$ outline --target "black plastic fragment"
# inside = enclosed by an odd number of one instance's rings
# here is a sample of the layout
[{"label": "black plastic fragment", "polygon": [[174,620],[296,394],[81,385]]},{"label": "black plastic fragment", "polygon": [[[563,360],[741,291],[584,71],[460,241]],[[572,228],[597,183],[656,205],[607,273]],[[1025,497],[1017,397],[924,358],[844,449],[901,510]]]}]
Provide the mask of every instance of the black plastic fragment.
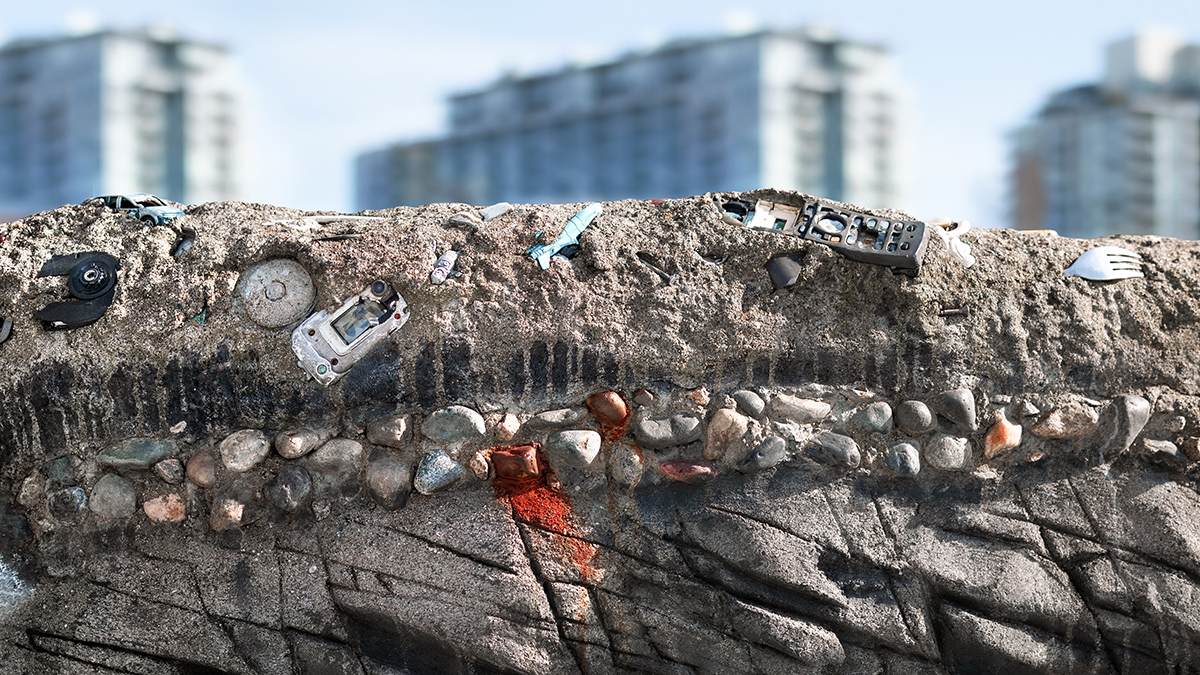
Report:
[{"label": "black plastic fragment", "polygon": [[786,288],[795,284],[802,270],[799,260],[800,256],[796,254],[791,254],[770,258],[765,265],[772,283],[776,289]]},{"label": "black plastic fragment", "polygon": [[34,314],[34,318],[45,323],[47,328],[56,329],[80,327],[94,322],[102,316],[113,302],[119,267],[118,259],[106,253],[93,251],[81,253],[54,256],[44,264],[38,273],[38,277],[67,276],[68,292],[77,300],[53,302]]}]

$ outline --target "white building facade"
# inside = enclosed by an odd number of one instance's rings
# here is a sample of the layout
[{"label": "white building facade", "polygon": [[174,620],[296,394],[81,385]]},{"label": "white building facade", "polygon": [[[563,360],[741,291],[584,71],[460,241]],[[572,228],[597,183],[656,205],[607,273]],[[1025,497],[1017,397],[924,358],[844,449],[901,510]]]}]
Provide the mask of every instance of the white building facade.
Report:
[{"label": "white building facade", "polygon": [[1016,131],[1012,137],[1012,161],[1013,225],[1021,229],[1053,229],[1065,236],[1087,238],[1113,234],[1150,234],[1191,239],[1200,238],[1200,47],[1184,45],[1180,39],[1164,34],[1145,33],[1109,45],[1104,81],[1055,93],[1030,124]]},{"label": "white building facade", "polygon": [[687,196],[712,191],[771,187],[797,190],[872,207],[902,207],[903,93],[891,59],[882,47],[843,40],[831,35],[804,30],[674,42],[650,52],[628,55],[608,63],[527,77],[503,79],[483,89],[454,96],[450,99],[449,132],[445,138],[392,146],[360,155],[356,163],[356,195],[359,209],[444,201],[484,204],[495,202],[558,202]]},{"label": "white building facade", "polygon": [[228,53],[220,46],[186,41],[160,31],[107,32],[73,37],[19,40],[0,47],[0,212],[25,214],[79,202],[96,195],[147,192],[185,204],[240,197],[240,85]]}]

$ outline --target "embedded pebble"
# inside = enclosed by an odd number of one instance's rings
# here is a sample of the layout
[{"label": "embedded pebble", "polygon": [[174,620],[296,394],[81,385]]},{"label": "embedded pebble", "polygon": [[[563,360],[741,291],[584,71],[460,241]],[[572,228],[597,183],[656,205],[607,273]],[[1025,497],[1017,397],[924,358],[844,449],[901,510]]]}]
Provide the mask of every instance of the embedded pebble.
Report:
[{"label": "embedded pebble", "polygon": [[635,394],[633,398],[633,402],[640,406],[646,406],[650,405],[654,402],[655,398],[654,394],[645,389],[640,389]]},{"label": "embedded pebble", "polygon": [[877,402],[868,405],[856,413],[853,418],[855,425],[865,433],[888,434],[893,428],[893,412],[891,406],[885,402]]},{"label": "embedded pebble", "polygon": [[183,522],[186,518],[186,508],[182,497],[176,493],[171,493],[145,501],[142,507],[145,514],[152,522]]},{"label": "embedded pebble", "polygon": [[739,440],[745,435],[748,429],[749,420],[743,415],[731,409],[723,408],[714,413],[707,426],[706,442],[703,452],[704,459],[714,460],[724,457],[730,445]]},{"label": "embedded pebble", "polygon": [[926,433],[936,428],[936,419],[933,413],[924,402],[913,400],[909,400],[901,403],[894,412],[894,422],[903,431],[911,435],[917,435]]},{"label": "embedded pebble", "polygon": [[611,391],[590,395],[586,401],[586,405],[600,423],[611,426],[619,426],[627,420],[629,410],[627,405],[620,395]]},{"label": "embedded pebble", "polygon": [[287,459],[296,459],[306,455],[322,445],[335,435],[336,429],[331,425],[304,426],[294,430],[278,432],[274,437],[273,444],[276,451],[279,455]]},{"label": "embedded pebble", "polygon": [[770,404],[773,411],[793,421],[800,423],[809,423],[818,422],[826,418],[830,413],[832,408],[829,404],[822,401],[800,398],[785,394],[779,394],[773,397]]},{"label": "embedded pebble", "polygon": [[270,442],[262,431],[255,429],[244,429],[229,435],[221,442],[218,449],[224,466],[231,471],[240,473],[248,471],[265,459],[270,451]]},{"label": "embedded pebble", "polygon": [[1049,412],[1030,428],[1030,432],[1036,436],[1049,439],[1075,439],[1091,432],[1096,428],[1099,416],[1095,409],[1076,401],[1071,401],[1065,405]]},{"label": "embedded pebble", "polygon": [[401,508],[406,504],[412,489],[412,470],[410,465],[393,456],[387,455],[370,460],[365,471],[365,482],[372,499],[385,510],[393,511]]},{"label": "embedded pebble", "polygon": [[830,431],[825,431],[812,438],[807,449],[810,456],[819,462],[850,469],[857,468],[861,462],[861,454],[858,446],[854,439],[841,433]]},{"label": "embedded pebble", "polygon": [[91,510],[101,516],[112,519],[125,518],[132,515],[136,509],[136,497],[133,485],[127,480],[116,474],[106,474],[94,485],[88,505]]},{"label": "embedded pebble", "polygon": [[901,442],[893,445],[889,448],[884,458],[884,464],[896,474],[910,476],[918,474],[920,470],[920,455],[917,447],[911,443]]},{"label": "embedded pebble", "polygon": [[976,415],[976,404],[974,395],[970,389],[956,389],[941,393],[936,400],[936,408],[937,412],[955,424],[964,431],[973,432],[979,430]]},{"label": "embedded pebble", "polygon": [[1172,416],[1164,425],[1164,429],[1171,433],[1178,433],[1183,431],[1187,425],[1187,418],[1182,416]]},{"label": "embedded pebble", "polygon": [[985,437],[983,450],[984,458],[989,460],[1000,454],[1016,448],[1021,442],[1023,427],[1007,420],[1002,411],[996,411],[995,422]]},{"label": "embedded pebble", "polygon": [[695,415],[680,413],[669,417],[657,418],[646,418],[639,421],[634,430],[635,435],[644,447],[655,449],[674,446],[692,442],[700,439],[702,435],[701,420]]},{"label": "embedded pebble", "polygon": [[1200,437],[1188,437],[1182,441],[1182,448],[1186,456],[1192,461],[1200,461]]},{"label": "embedded pebble", "polygon": [[47,506],[50,514],[58,523],[71,524],[77,524],[82,520],[88,501],[85,491],[80,487],[74,486],[52,492],[47,495]]},{"label": "embedded pebble", "polygon": [[216,461],[212,454],[205,452],[199,452],[191,457],[187,464],[186,473],[187,477],[191,482],[200,487],[209,487],[216,483]]},{"label": "embedded pebble", "polygon": [[737,469],[744,473],[755,473],[775,467],[787,459],[787,442],[779,436],[769,436],[737,463]]},{"label": "embedded pebble", "polygon": [[46,484],[45,480],[38,474],[33,474],[24,479],[18,492],[17,501],[20,505],[28,509],[34,508],[43,498],[45,494]]},{"label": "embedded pebble", "polygon": [[355,478],[364,459],[364,448],[360,442],[352,439],[340,438],[335,438],[328,441],[305,458],[305,464],[308,468],[345,479]]},{"label": "embedded pebble", "polygon": [[1124,395],[1111,402],[1101,413],[1097,429],[1102,444],[1101,451],[1105,457],[1111,457],[1127,450],[1147,423],[1151,410],[1150,403],[1143,397],[1136,395]]},{"label": "embedded pebble", "polygon": [[1174,459],[1178,454],[1178,448],[1173,442],[1162,440],[1143,439],[1142,443],[1144,451],[1151,456],[1166,456]]},{"label": "embedded pebble", "polygon": [[374,444],[397,448],[402,448],[408,441],[411,435],[412,417],[406,414],[395,414],[369,422],[366,431],[367,440]]},{"label": "embedded pebble", "polygon": [[82,476],[82,461],[79,457],[72,455],[67,455],[51,461],[45,465],[46,475],[49,483],[53,485],[71,485],[79,482]]},{"label": "embedded pebble", "polygon": [[159,462],[154,465],[154,472],[165,482],[173,485],[183,483],[185,470],[181,461],[175,458],[171,458]]},{"label": "embedded pebble", "polygon": [[545,411],[537,414],[526,421],[525,426],[530,429],[537,429],[560,428],[578,424],[586,417],[588,410],[583,407],[573,407],[564,409]]},{"label": "embedded pebble", "polygon": [[522,480],[535,479],[541,475],[542,469],[538,454],[539,445],[534,443],[493,449],[491,456],[491,462],[497,477],[510,480]]},{"label": "embedded pebble", "polygon": [[743,413],[751,417],[760,418],[763,414],[765,410],[765,402],[758,394],[752,391],[743,389],[734,392],[732,396],[738,407]]},{"label": "embedded pebble", "polygon": [[662,473],[668,477],[678,481],[690,484],[703,484],[711,481],[717,476],[713,468],[707,465],[682,459],[662,461],[659,466]]},{"label": "embedded pebble", "polygon": [[702,386],[692,390],[687,394],[687,398],[696,404],[702,407],[707,406],[710,401],[710,394],[706,387]]},{"label": "embedded pebble", "polygon": [[839,392],[841,396],[854,405],[862,405],[874,401],[875,395],[873,392],[854,389],[844,389]]},{"label": "embedded pebble", "polygon": [[600,449],[601,437],[597,432],[588,430],[565,430],[551,433],[546,440],[544,447],[547,452],[572,467],[579,468],[584,468],[590,465],[595,459]]},{"label": "embedded pebble", "polygon": [[209,524],[211,529],[216,532],[221,532],[241,527],[247,514],[247,505],[236,499],[227,497],[217,500],[210,514]]},{"label": "embedded pebble", "polygon": [[175,446],[173,441],[156,439],[140,438],[124,441],[108,448],[96,457],[96,462],[100,465],[120,471],[146,469],[174,454]]},{"label": "embedded pebble", "polygon": [[514,414],[510,412],[505,414],[497,424],[495,430],[495,436],[502,441],[507,441],[512,439],[519,430],[521,425],[518,417]]},{"label": "embedded pebble", "polygon": [[263,494],[266,499],[285,512],[293,513],[300,509],[312,490],[312,481],[307,471],[299,465],[289,464],[281,469],[264,487]]},{"label": "embedded pebble", "polygon": [[925,463],[935,468],[943,470],[960,470],[966,468],[969,458],[969,439],[941,434],[933,439],[924,449],[924,455]]},{"label": "embedded pebble", "polygon": [[415,489],[423,495],[430,495],[447,489],[466,476],[466,469],[456,462],[442,449],[427,452],[421,459],[413,483]]},{"label": "embedded pebble", "polygon": [[1030,401],[1026,399],[1022,399],[1016,406],[1016,414],[1020,417],[1028,417],[1040,414],[1040,409]]},{"label": "embedded pebble", "polygon": [[488,457],[482,452],[476,451],[466,463],[466,467],[480,480],[487,480],[490,476],[490,463]]},{"label": "embedded pebble", "polygon": [[1009,405],[1012,401],[1012,397],[1009,395],[1000,395],[999,394],[991,396],[990,401],[995,404],[1000,405]]},{"label": "embedded pebble", "polygon": [[431,440],[441,443],[453,444],[473,440],[484,436],[486,432],[485,423],[481,415],[476,411],[462,405],[452,405],[436,411],[429,416],[422,426],[422,433]]},{"label": "embedded pebble", "polygon": [[617,443],[609,453],[609,474],[611,479],[619,485],[629,488],[635,487],[639,483],[644,471],[644,458],[640,449],[625,443]]}]

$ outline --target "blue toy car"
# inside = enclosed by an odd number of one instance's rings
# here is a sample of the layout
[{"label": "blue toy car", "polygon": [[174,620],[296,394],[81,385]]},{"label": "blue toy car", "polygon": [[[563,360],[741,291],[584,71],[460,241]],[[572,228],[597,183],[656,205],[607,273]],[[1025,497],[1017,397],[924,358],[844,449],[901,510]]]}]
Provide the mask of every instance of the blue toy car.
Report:
[{"label": "blue toy car", "polygon": [[108,208],[137,219],[151,226],[165,225],[185,214],[182,210],[153,195],[141,193],[126,195],[114,195],[100,197]]}]

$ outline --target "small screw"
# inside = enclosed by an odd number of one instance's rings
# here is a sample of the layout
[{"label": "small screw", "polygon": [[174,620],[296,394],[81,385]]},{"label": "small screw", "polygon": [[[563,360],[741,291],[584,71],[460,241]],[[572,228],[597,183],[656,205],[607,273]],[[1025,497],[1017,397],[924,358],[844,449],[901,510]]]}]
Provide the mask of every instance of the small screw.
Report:
[{"label": "small screw", "polygon": [[938,315],[944,317],[957,315],[968,316],[969,314],[969,306],[964,306],[960,308],[956,308],[942,309]]}]

